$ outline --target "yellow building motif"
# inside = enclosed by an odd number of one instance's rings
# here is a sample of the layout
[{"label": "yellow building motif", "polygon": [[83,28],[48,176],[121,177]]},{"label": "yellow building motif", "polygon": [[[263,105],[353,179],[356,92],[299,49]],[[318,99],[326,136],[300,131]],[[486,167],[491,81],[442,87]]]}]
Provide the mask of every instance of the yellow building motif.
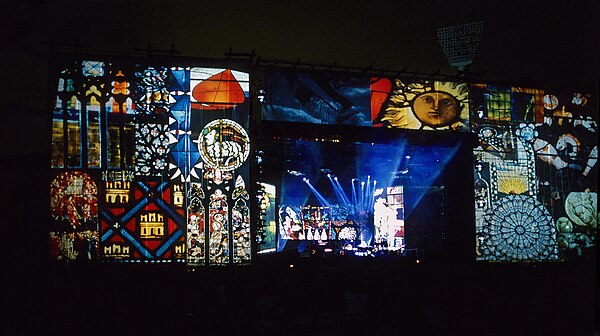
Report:
[{"label": "yellow building motif", "polygon": [[185,257],[185,248],[186,248],[185,244],[181,243],[174,246],[174,249],[175,257],[180,258]]},{"label": "yellow building motif", "polygon": [[128,171],[112,171],[108,172],[103,172],[103,179],[105,182],[105,186],[106,202],[109,204],[125,204],[129,203],[129,197],[132,178],[132,173]]},{"label": "yellow building motif", "polygon": [[164,224],[164,218],[162,214],[157,212],[150,212],[145,214],[140,215],[139,221],[140,229],[140,238],[144,239],[161,238],[164,236],[165,225]]},{"label": "yellow building motif", "polygon": [[173,187],[173,205],[177,206],[178,207],[182,207],[184,203],[184,195],[183,184],[174,184]]},{"label": "yellow building motif", "polygon": [[124,258],[128,258],[131,256],[130,253],[130,247],[126,245],[119,243],[112,243],[111,245],[107,245],[103,247],[103,253],[105,257],[119,259]]}]

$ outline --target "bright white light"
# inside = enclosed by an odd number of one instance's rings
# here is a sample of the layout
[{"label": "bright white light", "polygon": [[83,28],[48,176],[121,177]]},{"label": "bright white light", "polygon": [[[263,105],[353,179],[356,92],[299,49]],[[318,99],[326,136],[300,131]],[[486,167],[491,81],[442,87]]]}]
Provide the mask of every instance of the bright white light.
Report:
[{"label": "bright white light", "polygon": [[327,174],[327,177],[330,178],[331,176],[331,174]]},{"label": "bright white light", "polygon": [[364,186],[365,182],[363,180],[361,183],[361,186]]},{"label": "bright white light", "polygon": [[384,189],[382,188],[377,188],[374,193],[373,195],[374,197],[383,194]]},{"label": "bright white light", "polygon": [[337,181],[338,179],[337,175],[335,178],[334,176],[334,180]]}]

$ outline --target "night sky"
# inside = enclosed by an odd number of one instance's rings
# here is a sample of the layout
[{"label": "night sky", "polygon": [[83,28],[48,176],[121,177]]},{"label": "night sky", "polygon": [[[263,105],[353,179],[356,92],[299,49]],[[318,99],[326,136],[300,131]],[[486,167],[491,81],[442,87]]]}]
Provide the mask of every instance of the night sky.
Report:
[{"label": "night sky", "polygon": [[[439,71],[443,75],[456,75],[456,70],[450,66],[436,38],[436,29],[446,26],[483,21],[484,31],[470,71],[484,81],[496,81],[597,93],[599,78],[599,41],[597,29],[599,2],[592,0],[572,1],[436,1],[432,0],[408,1],[232,1],[78,0],[27,0],[14,2],[2,14],[5,43],[2,51],[10,65],[3,67],[9,78],[11,93],[3,105],[11,115],[8,119],[22,126],[33,125],[37,129],[46,128],[47,94],[47,54],[50,44],[80,45],[83,52],[132,53],[149,45],[155,49],[170,49],[172,45],[182,56],[220,58],[231,48],[235,52],[255,52],[263,59],[310,63],[365,68],[372,65],[376,69],[428,73]],[[38,132],[28,141],[2,148],[2,154],[44,151],[44,132]],[[8,133],[9,137],[17,136],[23,132],[17,128]]]}]

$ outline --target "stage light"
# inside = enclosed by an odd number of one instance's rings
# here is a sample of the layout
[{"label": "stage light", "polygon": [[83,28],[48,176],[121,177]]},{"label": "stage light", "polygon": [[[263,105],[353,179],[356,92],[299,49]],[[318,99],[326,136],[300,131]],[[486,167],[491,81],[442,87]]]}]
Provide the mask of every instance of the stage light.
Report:
[{"label": "stage light", "polygon": [[365,184],[365,182],[363,181],[361,181],[361,186],[364,186]]},{"label": "stage light", "polygon": [[334,178],[335,181],[338,181],[338,177],[336,175]]},{"label": "stage light", "polygon": [[308,183],[309,180],[305,177],[304,176],[302,180],[307,183]]},{"label": "stage light", "polygon": [[450,64],[461,72],[465,71],[467,66],[471,64],[478,46],[483,30],[483,21],[440,28],[437,31],[438,40]]},{"label": "stage light", "polygon": [[328,173],[327,176],[329,179],[331,176],[331,174]]},{"label": "stage light", "polygon": [[290,268],[294,268],[294,264],[290,264],[289,267]]}]

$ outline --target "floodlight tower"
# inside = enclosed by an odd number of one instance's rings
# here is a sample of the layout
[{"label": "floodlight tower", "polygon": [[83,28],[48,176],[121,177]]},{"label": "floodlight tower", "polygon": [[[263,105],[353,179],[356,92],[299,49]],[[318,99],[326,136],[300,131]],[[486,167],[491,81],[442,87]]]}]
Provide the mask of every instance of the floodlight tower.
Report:
[{"label": "floodlight tower", "polygon": [[471,23],[438,28],[437,33],[438,40],[451,66],[456,67],[458,70],[459,74],[466,74],[467,66],[472,63],[476,51],[483,31],[483,21]]}]

